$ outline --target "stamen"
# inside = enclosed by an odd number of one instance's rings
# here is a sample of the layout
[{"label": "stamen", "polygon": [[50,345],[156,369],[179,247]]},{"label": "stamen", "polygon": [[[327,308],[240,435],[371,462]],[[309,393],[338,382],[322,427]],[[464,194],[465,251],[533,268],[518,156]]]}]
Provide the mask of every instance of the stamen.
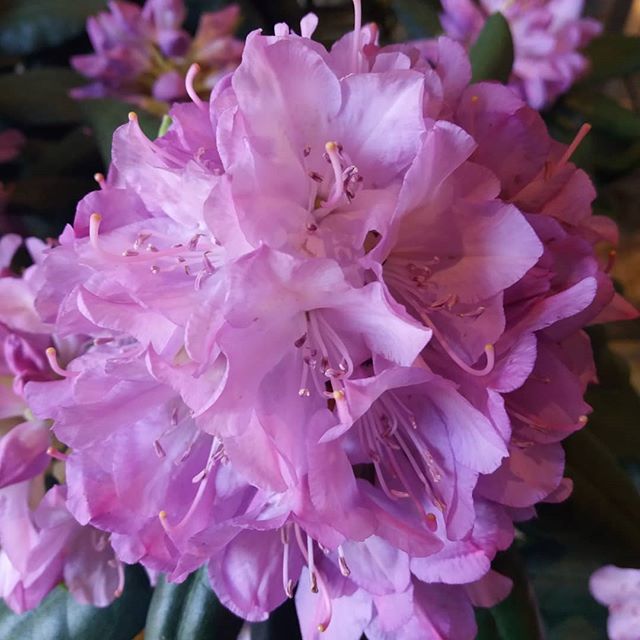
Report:
[{"label": "stamen", "polygon": [[68,459],[68,455],[58,451],[54,446],[49,446],[46,452],[50,457],[56,460],[64,462]]},{"label": "stamen", "polygon": [[294,590],[293,592],[294,583],[289,574],[289,525],[285,524],[280,530],[281,538],[283,546],[283,558],[282,573],[283,587],[286,594],[289,599],[294,598]]},{"label": "stamen", "polygon": [[94,178],[95,182],[99,185],[100,189],[104,189],[106,186],[106,182],[105,177],[101,172],[100,174],[99,172],[94,174]]},{"label": "stamen", "polygon": [[318,589],[317,578],[315,570],[315,564],[313,548],[313,539],[307,534],[307,556],[308,564],[310,575],[310,588],[313,593],[317,593]]},{"label": "stamen", "polygon": [[584,123],[581,127],[572,142],[556,165],[554,170],[557,171],[561,169],[565,166],[577,149],[583,140],[590,131],[592,127],[589,123]]},{"label": "stamen", "polygon": [[59,363],[57,359],[57,350],[53,347],[48,347],[45,352],[47,360],[52,370],[59,375],[64,378],[75,377],[79,372],[68,371],[62,368]]},{"label": "stamen", "polygon": [[206,104],[198,95],[194,87],[194,80],[196,76],[201,70],[200,64],[194,63],[189,68],[186,75],[185,82],[186,90],[188,95],[196,106],[201,109],[206,110],[207,108]]},{"label": "stamen", "polygon": [[100,214],[96,213],[92,213],[90,217],[89,224],[89,236],[91,245],[97,250],[100,251],[99,240],[99,230],[102,218]]},{"label": "stamen", "polygon": [[486,361],[485,366],[481,369],[475,369],[462,360],[449,345],[447,341],[431,321],[426,314],[422,313],[420,315],[425,324],[431,328],[436,339],[447,354],[462,370],[471,375],[481,377],[490,374],[495,365],[495,347],[491,344],[486,344],[484,350]]},{"label": "stamen", "polygon": [[122,562],[116,558],[116,565],[118,576],[118,583],[114,593],[114,597],[118,598],[122,595],[124,590],[125,580],[124,567]]},{"label": "stamen", "polygon": [[361,0],[353,0],[354,12],[354,34],[352,54],[352,69],[356,74],[359,70],[359,55],[362,24],[362,11]]},{"label": "stamen", "polygon": [[327,201],[321,204],[323,209],[331,209],[337,204],[343,194],[343,180],[342,175],[343,173],[339,155],[339,144],[330,140],[325,146],[326,156],[330,163],[334,174],[334,185]]},{"label": "stamen", "polygon": [[615,264],[617,256],[617,252],[614,248],[609,251],[607,263],[604,270],[608,275],[612,270]]},{"label": "stamen", "polygon": [[346,562],[342,545],[339,545],[337,549],[338,551],[338,561],[340,569],[342,575],[346,577],[350,576],[350,570]]}]

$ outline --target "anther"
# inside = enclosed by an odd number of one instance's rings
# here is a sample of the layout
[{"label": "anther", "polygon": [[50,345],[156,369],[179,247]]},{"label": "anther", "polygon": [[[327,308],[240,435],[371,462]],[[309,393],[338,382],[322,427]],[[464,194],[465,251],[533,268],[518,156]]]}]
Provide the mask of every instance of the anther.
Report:
[{"label": "anther", "polygon": [[94,174],[94,179],[101,189],[104,189],[106,185],[105,177],[101,172],[100,174],[99,172]]},{"label": "anther", "polygon": [[130,122],[132,122],[137,121],[138,117],[136,113],[132,111],[128,113],[128,118]]}]

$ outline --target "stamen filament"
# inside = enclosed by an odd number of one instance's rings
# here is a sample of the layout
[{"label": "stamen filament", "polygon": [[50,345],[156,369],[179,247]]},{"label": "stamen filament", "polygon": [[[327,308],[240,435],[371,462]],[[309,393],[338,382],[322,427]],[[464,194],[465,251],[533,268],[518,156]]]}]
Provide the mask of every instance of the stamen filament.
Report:
[{"label": "stamen filament", "polygon": [[574,139],[556,165],[554,170],[557,171],[561,169],[565,166],[577,149],[586,136],[590,131],[592,127],[589,123],[585,123],[580,128]]},{"label": "stamen filament", "polygon": [[48,347],[45,352],[47,360],[52,370],[57,374],[64,378],[75,377],[79,372],[68,371],[62,368],[59,363],[57,359],[57,350],[53,347]]},{"label": "stamen filament", "polygon": [[200,73],[201,69],[200,65],[194,62],[188,69],[185,80],[185,85],[188,96],[198,108],[205,110],[207,109],[205,102],[200,98],[195,89],[194,85],[194,81],[197,74]]}]

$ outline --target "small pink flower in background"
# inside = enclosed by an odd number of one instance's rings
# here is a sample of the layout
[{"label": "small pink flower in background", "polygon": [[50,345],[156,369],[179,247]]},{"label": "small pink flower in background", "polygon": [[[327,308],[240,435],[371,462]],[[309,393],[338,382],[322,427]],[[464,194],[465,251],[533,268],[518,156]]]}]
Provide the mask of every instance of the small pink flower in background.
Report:
[{"label": "small pink flower in background", "polygon": [[596,600],[609,608],[608,633],[610,640],[640,640],[640,570],[623,568],[609,565],[603,567],[594,573],[590,579],[590,591]]},{"label": "small pink flower in background", "polygon": [[71,94],[78,99],[113,97],[134,103],[151,110],[163,112],[167,108],[162,103],[184,100],[187,96],[185,82],[186,73],[191,64],[198,63],[201,71],[196,88],[199,93],[207,95],[219,78],[235,68],[240,60],[243,44],[232,35],[239,21],[239,8],[233,5],[214,13],[205,13],[201,16],[199,28],[194,38],[181,28],[187,13],[182,0],[148,0],[143,8],[123,0],[114,0],[108,4],[110,10],[88,19],[87,30],[96,53],[72,57],[71,63],[76,70],[93,82],[88,85],[74,89]]},{"label": "small pink flower in background", "polygon": [[588,68],[588,61],[579,51],[601,32],[602,26],[595,20],[581,17],[583,9],[583,0],[480,0],[479,4],[472,0],[442,0],[444,12],[441,16],[442,25],[447,35],[461,42],[468,48],[475,42],[488,16],[495,12],[501,12],[509,22],[514,44],[514,66],[509,84],[535,109],[541,109],[549,105],[560,95],[568,90],[572,85]]}]

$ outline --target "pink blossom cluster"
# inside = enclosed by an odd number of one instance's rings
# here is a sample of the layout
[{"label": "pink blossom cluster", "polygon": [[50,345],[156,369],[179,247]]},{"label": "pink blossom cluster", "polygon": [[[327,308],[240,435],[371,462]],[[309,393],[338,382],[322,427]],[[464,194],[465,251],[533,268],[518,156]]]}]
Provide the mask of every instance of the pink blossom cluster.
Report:
[{"label": "pink blossom cluster", "polygon": [[603,25],[591,18],[582,18],[584,0],[479,0],[442,0],[443,12],[441,20],[445,33],[470,48],[476,40],[489,16],[495,12],[501,12],[509,23],[514,45],[514,63],[509,85],[533,108],[540,109],[550,105],[558,96],[566,92],[588,68],[588,59],[579,51],[600,33]]},{"label": "pink blossom cluster", "polygon": [[[206,103],[188,82],[192,102],[173,106],[169,132],[152,142],[142,133],[135,114],[114,135],[110,175],[79,203],[75,219],[21,280],[5,279],[28,290],[44,342],[33,350],[41,368],[18,389],[35,420],[52,420],[53,460],[64,459],[65,475],[53,489],[60,502],[45,511],[55,523],[70,515],[98,541],[93,548],[116,556],[103,564],[106,573],[119,563],[139,563],[178,582],[203,565],[221,602],[248,621],[263,620],[287,598],[294,598],[304,639],[467,639],[476,636],[473,606],[490,606],[507,594],[511,582],[490,569],[494,555],[511,544],[515,521],[531,517],[538,502],[563,500],[568,494],[561,440],[585,425],[589,408],[582,395],[595,373],[585,324],[636,315],[615,292],[595,245],[616,242],[616,226],[591,212],[593,185],[569,160],[585,129],[569,148],[552,141],[540,116],[506,87],[490,83],[470,84],[470,64],[462,46],[447,38],[420,45],[379,46],[375,26],[362,26],[356,1],[356,27],[329,50],[312,39],[317,17],[307,14],[297,35],[280,23],[271,37],[254,31],[247,39],[240,67],[219,81]],[[42,538],[51,521],[20,503]],[[27,560],[25,593],[34,582]]]},{"label": "pink blossom cluster", "polygon": [[182,27],[187,12],[183,0],[146,0],[144,7],[124,0],[110,0],[109,11],[88,19],[87,28],[95,53],[75,56],[70,60],[74,68],[93,82],[89,85],[72,90],[72,95],[78,99],[116,97],[152,110],[159,110],[159,104],[187,99],[184,76],[192,63],[197,63],[201,70],[196,88],[199,92],[208,94],[219,78],[235,68],[240,60],[243,43],[232,36],[239,20],[239,8],[234,4],[216,12],[202,14],[196,35],[193,39]]},{"label": "pink blossom cluster", "polygon": [[640,569],[627,569],[609,565],[601,568],[592,575],[590,581],[590,589],[593,596],[602,604],[609,608],[608,633],[610,640],[640,640]]},{"label": "pink blossom cluster", "polygon": [[29,239],[27,246],[36,264],[25,271],[22,277],[14,277],[10,268],[14,254],[23,242],[19,235],[6,234],[0,240],[0,387],[0,595],[11,608],[19,612],[35,607],[49,591],[62,581],[79,601],[103,606],[109,603],[123,588],[123,568],[108,544],[109,535],[92,527],[82,527],[66,507],[66,491],[60,444],[52,433],[48,422],[34,417],[25,398],[25,387],[32,382],[54,380],[56,375],[48,360],[56,351],[66,361],[81,351],[84,339],[79,337],[59,338],[52,334],[52,327],[45,324],[35,311],[33,281],[45,247],[39,240]]}]

